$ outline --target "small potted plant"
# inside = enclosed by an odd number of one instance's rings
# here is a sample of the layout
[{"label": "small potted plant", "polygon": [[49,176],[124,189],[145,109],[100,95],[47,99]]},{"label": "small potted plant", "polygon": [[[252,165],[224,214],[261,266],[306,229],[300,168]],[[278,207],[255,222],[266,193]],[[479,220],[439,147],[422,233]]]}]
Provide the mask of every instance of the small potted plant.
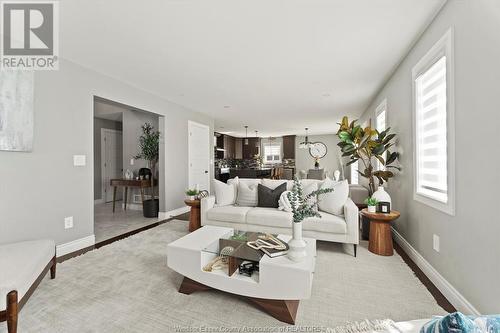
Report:
[{"label": "small potted plant", "polygon": [[315,169],[319,169],[320,167],[320,162],[319,164],[320,159],[319,157],[315,157],[314,160],[315,160],[314,167]]},{"label": "small potted plant", "polygon": [[376,207],[378,203],[378,200],[372,197],[368,197],[365,201],[365,205],[366,203],[367,205],[368,212],[373,213],[377,212],[376,211]]},{"label": "small potted plant", "polygon": [[185,192],[189,200],[195,200],[197,195],[199,194],[198,190],[196,189],[187,189],[186,192]]}]

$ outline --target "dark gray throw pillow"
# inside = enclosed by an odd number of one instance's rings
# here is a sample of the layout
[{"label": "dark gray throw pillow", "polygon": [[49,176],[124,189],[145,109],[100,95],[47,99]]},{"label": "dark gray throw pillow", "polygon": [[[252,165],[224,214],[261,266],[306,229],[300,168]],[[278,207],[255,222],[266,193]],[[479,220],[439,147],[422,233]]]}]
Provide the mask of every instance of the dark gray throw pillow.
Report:
[{"label": "dark gray throw pillow", "polygon": [[260,184],[258,184],[258,207],[262,207],[277,208],[279,207],[279,200],[281,195],[286,189],[286,182],[283,183],[274,189],[274,190]]}]

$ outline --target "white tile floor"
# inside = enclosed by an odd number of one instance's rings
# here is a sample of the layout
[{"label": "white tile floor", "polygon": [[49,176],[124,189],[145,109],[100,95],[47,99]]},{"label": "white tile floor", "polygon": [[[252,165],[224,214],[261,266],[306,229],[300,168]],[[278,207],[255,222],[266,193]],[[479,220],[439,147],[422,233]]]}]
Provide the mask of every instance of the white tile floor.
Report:
[{"label": "white tile floor", "polygon": [[121,207],[121,202],[116,202],[116,210],[114,214],[112,211],[112,203],[102,204],[98,204],[94,206],[94,232],[96,239],[96,243],[106,240],[140,228],[159,221],[161,220],[157,218],[147,218],[143,217],[142,210],[130,210],[124,211]]}]

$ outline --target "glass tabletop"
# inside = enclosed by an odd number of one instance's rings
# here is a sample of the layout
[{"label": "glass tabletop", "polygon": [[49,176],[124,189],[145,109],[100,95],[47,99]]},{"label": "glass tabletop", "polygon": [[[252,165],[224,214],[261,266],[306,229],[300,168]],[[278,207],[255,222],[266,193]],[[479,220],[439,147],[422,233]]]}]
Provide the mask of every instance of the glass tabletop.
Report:
[{"label": "glass tabletop", "polygon": [[218,255],[225,252],[226,255],[243,260],[246,260],[255,262],[259,262],[263,255],[263,252],[249,247],[246,243],[249,241],[254,241],[258,239],[259,235],[263,235],[262,233],[233,230],[222,237],[218,239],[202,250],[202,251],[212,253]]}]

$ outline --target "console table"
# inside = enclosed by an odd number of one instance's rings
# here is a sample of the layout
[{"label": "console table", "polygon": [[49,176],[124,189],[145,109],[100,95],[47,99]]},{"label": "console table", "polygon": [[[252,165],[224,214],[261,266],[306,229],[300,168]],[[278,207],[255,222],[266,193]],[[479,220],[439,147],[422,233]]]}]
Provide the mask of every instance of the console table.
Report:
[{"label": "console table", "polygon": [[[151,187],[151,180],[147,179],[140,180],[130,179],[111,179],[110,184],[113,188],[113,214],[115,211],[115,204],[117,187],[125,187],[124,208],[126,210],[127,203],[128,189],[130,187],[136,187],[140,188],[141,196],[141,201],[144,202],[144,188],[148,188]],[[154,182],[156,183],[156,179]]]}]

